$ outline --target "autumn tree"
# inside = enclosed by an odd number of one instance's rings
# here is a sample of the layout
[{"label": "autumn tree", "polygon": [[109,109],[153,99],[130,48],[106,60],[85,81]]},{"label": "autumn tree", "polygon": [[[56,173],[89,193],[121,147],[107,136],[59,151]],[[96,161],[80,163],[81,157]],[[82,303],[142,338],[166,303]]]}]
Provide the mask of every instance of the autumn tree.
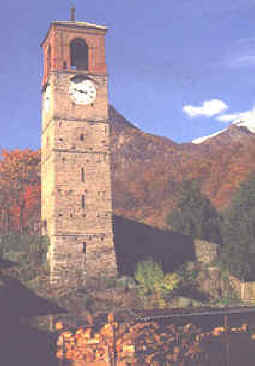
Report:
[{"label": "autumn tree", "polygon": [[4,232],[9,232],[10,226],[10,214],[11,204],[11,200],[8,194],[9,194],[9,190],[7,186],[4,183],[3,179],[0,178],[0,213],[1,221],[0,227],[3,233]]},{"label": "autumn tree", "polygon": [[210,241],[218,243],[221,243],[221,236],[220,225],[221,219],[214,206],[211,204],[209,199],[201,193],[198,185],[196,181],[192,180],[193,181],[184,181],[180,188],[177,208],[170,213],[167,218],[167,224],[172,230],[189,235],[193,238]]},{"label": "autumn tree", "polygon": [[10,216],[12,216],[14,227],[15,225],[15,219],[17,218],[18,231],[23,233],[24,227],[24,214],[26,209],[30,206],[36,203],[39,210],[38,202],[40,199],[40,189],[39,191],[40,183],[40,152],[27,149],[25,150],[17,150],[12,151],[2,150],[0,164],[0,203],[1,211],[2,229],[4,228],[8,232],[10,228]]}]

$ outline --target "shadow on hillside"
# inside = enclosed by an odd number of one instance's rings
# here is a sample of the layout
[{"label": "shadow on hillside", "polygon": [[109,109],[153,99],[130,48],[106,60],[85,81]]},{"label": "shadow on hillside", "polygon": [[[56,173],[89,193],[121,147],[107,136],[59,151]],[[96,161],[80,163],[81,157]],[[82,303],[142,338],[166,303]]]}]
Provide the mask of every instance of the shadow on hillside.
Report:
[{"label": "shadow on hillside", "polygon": [[196,259],[195,251],[193,241],[190,237],[176,232],[165,231],[118,216],[113,216],[113,225],[115,249],[116,251],[119,270],[121,275],[132,275],[135,271],[137,262],[145,259],[152,258],[157,261],[160,262],[164,270],[169,272],[177,269],[182,264],[188,261],[192,261]]},{"label": "shadow on hillside", "polygon": [[32,316],[53,314],[66,312],[55,304],[36,295],[31,291],[26,288],[18,281],[12,278],[5,276],[0,276],[1,283],[0,288],[0,346],[1,344],[0,364],[6,366],[31,366],[35,365],[40,366],[57,366],[58,362],[55,357],[52,345],[55,343],[51,334],[47,332],[34,329],[26,324],[26,320]]}]

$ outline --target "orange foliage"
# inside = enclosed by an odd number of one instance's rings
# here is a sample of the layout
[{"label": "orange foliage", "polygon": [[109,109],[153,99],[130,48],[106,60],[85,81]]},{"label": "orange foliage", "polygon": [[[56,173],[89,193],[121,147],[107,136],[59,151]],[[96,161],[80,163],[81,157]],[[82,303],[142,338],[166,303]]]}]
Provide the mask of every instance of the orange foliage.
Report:
[{"label": "orange foliage", "polygon": [[[218,209],[225,208],[230,202],[234,192],[250,173],[255,172],[255,135],[239,131],[228,131],[202,144],[177,144],[166,138],[145,133],[134,127],[128,122],[110,106],[110,114],[112,130],[112,184],[114,213],[120,215],[161,228],[165,226],[166,216],[176,205],[178,198],[178,187],[183,180],[192,179],[197,179],[202,191]],[[25,228],[32,227],[35,221],[40,221],[40,151],[24,150],[2,151],[0,163],[0,229],[6,231],[10,230],[21,231]]]},{"label": "orange foliage", "polygon": [[40,151],[33,151],[28,149],[24,150],[17,150],[12,151],[2,150],[0,164],[0,197],[1,219],[1,230],[6,232],[12,230],[22,232],[25,227],[32,226],[32,219],[33,217],[38,219],[38,212],[40,212]]}]

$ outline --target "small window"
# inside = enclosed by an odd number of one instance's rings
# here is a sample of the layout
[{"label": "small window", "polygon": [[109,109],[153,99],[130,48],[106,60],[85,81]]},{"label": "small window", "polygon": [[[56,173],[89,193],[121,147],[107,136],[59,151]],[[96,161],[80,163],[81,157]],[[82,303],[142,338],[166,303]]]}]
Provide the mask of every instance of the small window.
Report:
[{"label": "small window", "polygon": [[84,141],[84,134],[81,134],[80,137],[80,141]]},{"label": "small window", "polygon": [[84,208],[85,208],[85,195],[82,195],[81,198],[81,207]]},{"label": "small window", "polygon": [[65,60],[63,63],[63,69],[66,70],[67,68],[67,64]]},{"label": "small window", "polygon": [[84,182],[85,182],[85,172],[84,168],[81,168],[81,181]]},{"label": "small window", "polygon": [[82,251],[85,255],[87,251],[87,246],[86,242],[83,242],[82,245]]}]

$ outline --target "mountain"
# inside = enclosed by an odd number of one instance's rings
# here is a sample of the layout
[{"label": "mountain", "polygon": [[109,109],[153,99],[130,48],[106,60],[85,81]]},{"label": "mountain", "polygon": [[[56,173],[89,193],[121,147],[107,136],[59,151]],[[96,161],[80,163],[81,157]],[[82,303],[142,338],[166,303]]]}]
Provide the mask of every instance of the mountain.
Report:
[{"label": "mountain", "polygon": [[[223,134],[223,136],[229,135],[234,131],[235,131],[237,135],[239,130],[240,133],[241,131],[245,133],[245,132],[249,134],[250,133],[255,133],[255,121],[238,121],[240,120],[233,122],[234,123],[230,125],[228,129],[224,129],[208,136],[199,137],[191,142],[197,144],[205,142],[209,139],[211,139],[215,137]],[[238,127],[240,128],[235,128]]]},{"label": "mountain", "polygon": [[255,133],[244,122],[233,124],[223,131],[213,136],[208,137],[198,142],[178,144],[167,138],[145,133],[128,121],[110,105],[109,114],[112,131],[112,149],[113,205],[114,213],[141,222],[158,227],[164,228],[167,214],[176,206],[178,188],[181,182],[186,179],[197,179],[203,193],[208,196],[217,209],[221,210],[229,205],[234,192],[241,182],[246,179],[248,175],[255,171]]}]

